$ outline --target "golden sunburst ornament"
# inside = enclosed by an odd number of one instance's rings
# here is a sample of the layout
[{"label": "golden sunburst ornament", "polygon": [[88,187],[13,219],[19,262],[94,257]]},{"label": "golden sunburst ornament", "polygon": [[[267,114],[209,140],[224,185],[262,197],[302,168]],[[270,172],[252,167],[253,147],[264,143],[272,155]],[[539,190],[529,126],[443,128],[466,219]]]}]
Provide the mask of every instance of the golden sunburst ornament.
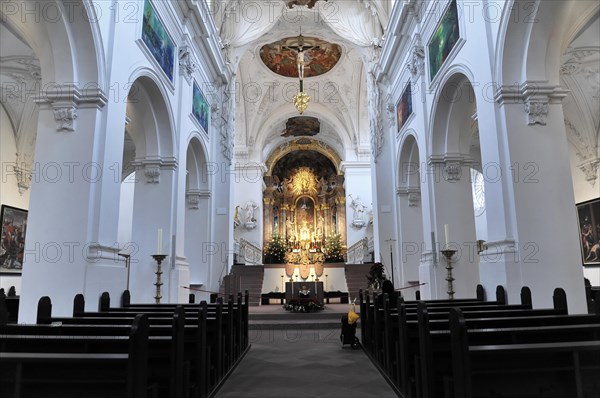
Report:
[{"label": "golden sunburst ornament", "polygon": [[297,170],[297,172],[293,178],[293,192],[295,195],[308,194],[317,194],[317,180],[315,176],[309,168],[303,167]]},{"label": "golden sunburst ornament", "polygon": [[300,114],[303,114],[306,110],[310,101],[311,97],[305,92],[301,91],[293,97],[295,107],[296,107]]}]

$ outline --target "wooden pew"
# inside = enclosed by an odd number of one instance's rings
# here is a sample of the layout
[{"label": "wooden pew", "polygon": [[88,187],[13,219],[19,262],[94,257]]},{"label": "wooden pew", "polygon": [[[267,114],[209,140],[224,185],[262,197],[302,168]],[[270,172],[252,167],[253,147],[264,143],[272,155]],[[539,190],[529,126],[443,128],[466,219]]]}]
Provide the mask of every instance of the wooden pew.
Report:
[{"label": "wooden pew", "polygon": [[[228,303],[224,306],[222,298],[217,298],[214,304],[205,305],[207,316],[207,335],[209,362],[209,370],[210,374],[208,378],[209,385],[213,388],[222,383],[224,379],[247,351],[249,347],[248,330],[248,308],[249,294],[246,290],[243,302],[241,292],[237,296],[237,302],[233,303],[234,297],[230,295]],[[163,318],[177,305],[183,306],[186,316],[186,325],[194,324],[198,305],[194,304],[131,304],[129,291],[125,290],[121,298],[121,307],[111,307],[109,293],[102,293],[99,302],[99,313],[87,313],[83,311],[84,305],[80,303],[74,303],[74,315],[80,317],[103,318],[101,317],[114,318],[127,317],[134,313],[141,312],[147,313],[153,322],[164,322]],[[193,314],[191,320],[189,314]],[[92,322],[98,322],[94,318]]]},{"label": "wooden pew", "polygon": [[[221,324],[214,326],[222,332],[217,338],[207,340],[218,342],[211,350],[211,355],[214,359],[215,365],[213,381],[220,380],[235,364],[246,347],[242,347],[247,338],[246,329],[243,325],[244,313],[245,309],[239,293],[236,305],[233,304],[233,296],[230,297],[225,307],[223,307],[222,299],[218,298],[216,303],[208,305],[208,322],[211,323],[211,314],[218,318],[216,322]],[[122,297],[122,307],[110,307],[110,295],[106,292],[101,295],[98,314],[78,311],[81,307],[74,309],[74,316],[83,317],[126,317],[139,312],[147,313],[152,319],[168,316],[175,304],[130,304],[129,292],[125,291]],[[181,305],[187,314],[192,313],[192,319],[186,316],[186,323],[195,323],[194,319],[197,311],[198,305]]]},{"label": "wooden pew", "polygon": [[[389,375],[393,382],[398,382],[400,377],[396,369],[399,365],[397,356],[398,352],[398,334],[392,330],[397,330],[397,308],[393,308],[387,304],[387,308],[380,304],[390,299],[382,295],[378,299],[374,299],[374,309],[367,308],[367,317],[372,316],[367,321],[366,329],[370,331],[372,338],[371,353],[381,365],[384,371]],[[491,307],[495,311],[520,311],[524,309],[531,309],[530,305],[523,304],[519,305],[506,305],[506,298],[503,287],[499,286],[496,291],[497,301],[483,302],[479,299],[484,296],[480,285],[477,291],[478,299],[438,300],[433,301],[431,305],[431,312],[437,314],[437,318],[446,319],[449,308],[458,305],[465,308],[469,308],[469,312],[489,311]],[[417,304],[423,302],[404,302],[400,297],[398,301],[403,302],[407,320],[412,319],[417,320]]]},{"label": "wooden pew", "polygon": [[[589,338],[594,335],[600,338],[600,317],[590,316],[570,316],[563,314],[548,316],[525,316],[509,318],[504,317],[492,318],[470,318],[466,321],[469,328],[473,330],[473,341],[484,344],[507,342],[520,342],[527,341],[543,331],[546,341],[574,338],[580,334]],[[423,397],[436,397],[441,396],[444,389],[444,381],[449,378],[451,372],[450,355],[450,327],[449,322],[436,321],[435,330],[431,330],[431,324],[428,318],[428,310],[424,304],[419,311],[419,333],[418,337],[419,351],[418,355],[419,363],[417,370],[418,378],[422,380],[420,389]],[[450,311],[460,308],[456,307]]]},{"label": "wooden pew", "polygon": [[[223,373],[222,364],[222,326],[220,313],[221,303],[211,317],[207,320],[207,313],[206,302],[195,306],[196,312],[185,311],[180,307],[175,307],[175,312],[178,312],[183,334],[178,340],[178,352],[182,351],[180,344],[183,338],[183,374],[184,380],[175,382],[185,385],[184,396],[189,387],[195,397],[206,397],[218,383],[222,382],[221,377]],[[128,324],[137,312],[120,312],[110,316],[105,313],[85,313],[90,316],[68,317],[51,317],[51,304],[48,299],[39,301],[38,308],[38,327],[52,324],[60,325],[53,330],[86,333],[95,330],[99,333],[104,334],[110,333]],[[165,311],[158,313],[146,313],[150,326],[151,337],[170,336],[173,332],[173,314]],[[84,300],[82,295],[76,295],[74,302],[74,310],[83,308]],[[207,341],[211,342],[209,347]]]},{"label": "wooden pew", "polygon": [[[395,386],[401,386],[400,357],[400,351],[407,347],[400,345],[397,330],[394,334],[390,331],[393,327],[389,321],[390,317],[397,317],[396,309],[387,308],[387,316],[384,312],[381,298],[379,299],[373,294],[372,303],[370,294],[361,290],[359,294],[360,315],[361,319],[361,343],[366,352],[380,369],[383,375],[388,378],[391,384]],[[432,305],[442,307],[452,303],[462,303],[475,306],[487,305],[491,306],[506,302],[504,291],[501,286],[497,290],[497,302],[483,302],[485,295],[482,285],[478,285],[476,291],[476,298],[453,300],[431,300]],[[404,302],[400,297],[397,302],[403,302],[412,308],[416,318],[416,302]],[[398,323],[396,318],[396,329]]]},{"label": "wooden pew", "polygon": [[[600,371],[600,342],[598,333],[600,324],[565,328],[542,327],[530,330],[513,328],[501,333],[469,329],[467,322],[460,309],[451,309],[450,314],[453,389],[446,392],[445,397],[493,397],[522,398],[543,396],[551,398],[568,397],[584,398],[597,396],[600,386],[598,375]],[[484,333],[496,335],[488,345],[483,335]],[[512,342],[505,342],[508,337]]]},{"label": "wooden pew", "polygon": [[[81,341],[76,338],[65,336],[38,336],[24,335],[0,336],[0,391],[11,391],[13,397],[21,397],[42,396],[50,398],[80,397],[84,395],[91,398],[110,397],[144,398],[157,395],[156,387],[148,383],[148,321],[144,315],[139,315],[134,320],[130,328],[129,336],[109,336],[90,338],[83,344],[92,345],[98,343],[105,349],[109,347],[119,348],[113,351],[89,352],[80,350]],[[35,340],[42,342],[34,348],[47,348],[40,350],[24,349],[32,346]]]},{"label": "wooden pew", "polygon": [[[242,354],[248,346],[248,333],[249,293],[246,289],[242,301],[242,294],[238,293],[237,300],[233,305],[234,312],[232,325],[234,334],[233,349],[236,357]],[[125,311],[135,310],[136,311],[160,311],[160,309],[171,309],[176,304],[132,304],[129,291],[125,290],[121,298],[121,309]],[[110,307],[110,299],[108,295],[103,294],[100,299],[99,307],[101,311],[119,311],[115,308]],[[186,311],[190,310],[195,311],[198,306],[193,304],[188,305],[184,304],[183,307]],[[225,331],[228,327],[227,312],[224,312],[224,319]],[[207,306],[210,312],[214,307],[214,303]],[[230,295],[229,300],[234,302],[234,297]],[[82,312],[84,307],[80,307]],[[76,311],[74,308],[74,316]]]},{"label": "wooden pew", "polygon": [[[380,316],[384,323],[383,329],[376,322],[370,333],[380,333],[383,337],[383,346],[381,350],[383,357],[372,355],[372,359],[379,358],[378,365],[391,381],[406,396],[419,396],[421,388],[421,362],[418,315],[415,307],[408,307],[401,299],[396,310],[389,308],[378,311],[384,314]],[[527,318],[537,316],[554,316],[566,313],[566,298],[559,294],[555,301],[556,309],[538,310],[531,310],[529,304],[525,304],[509,306],[498,304],[505,301],[500,299],[486,307],[472,304],[470,300],[463,302],[459,300],[453,301],[454,304],[463,308],[467,317],[474,320],[482,317],[493,319],[503,318],[508,319],[519,318]],[[448,312],[450,307],[441,307],[438,302],[433,307],[428,316],[434,319],[430,321],[434,329],[448,329]],[[528,288],[522,288],[522,303],[530,303],[530,293]],[[498,289],[497,293],[501,298],[503,289]],[[425,305],[422,301],[419,305]]]}]

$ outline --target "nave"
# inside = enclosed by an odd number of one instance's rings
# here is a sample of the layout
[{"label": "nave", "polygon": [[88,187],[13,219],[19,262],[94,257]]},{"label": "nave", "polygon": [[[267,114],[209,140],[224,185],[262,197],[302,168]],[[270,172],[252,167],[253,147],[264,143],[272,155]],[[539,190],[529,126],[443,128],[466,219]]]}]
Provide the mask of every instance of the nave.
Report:
[{"label": "nave", "polygon": [[347,344],[343,349],[340,340],[340,328],[320,328],[316,325],[305,324],[295,327],[290,324],[281,328],[273,328],[265,327],[258,330],[250,330],[249,338],[251,349],[214,398],[249,398],[272,397],[307,398],[338,398],[391,398],[397,396],[361,349],[351,349]]}]

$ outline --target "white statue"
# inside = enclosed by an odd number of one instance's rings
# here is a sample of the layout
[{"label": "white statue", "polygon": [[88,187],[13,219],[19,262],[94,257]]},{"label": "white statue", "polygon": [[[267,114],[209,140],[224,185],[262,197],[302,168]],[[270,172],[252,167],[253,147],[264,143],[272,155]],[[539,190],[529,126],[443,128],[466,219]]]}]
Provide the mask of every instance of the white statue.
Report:
[{"label": "white statue", "polygon": [[358,195],[355,200],[352,196],[353,195],[349,195],[352,200],[351,205],[354,211],[354,219],[363,219],[364,212],[366,211],[366,207],[362,202],[362,201]]},{"label": "white statue", "polygon": [[350,194],[349,196],[352,201],[351,206],[354,211],[352,225],[357,228],[361,228],[365,226],[364,214],[366,210],[366,207],[358,195],[355,200]]},{"label": "white statue", "polygon": [[248,200],[244,208],[246,215],[246,223],[255,223],[256,221],[255,215],[255,211],[258,207],[258,206],[254,201],[250,200]]},{"label": "white statue", "polygon": [[235,207],[234,216],[234,229],[238,227],[240,224],[241,223],[239,217],[239,210],[240,206],[239,205]]}]

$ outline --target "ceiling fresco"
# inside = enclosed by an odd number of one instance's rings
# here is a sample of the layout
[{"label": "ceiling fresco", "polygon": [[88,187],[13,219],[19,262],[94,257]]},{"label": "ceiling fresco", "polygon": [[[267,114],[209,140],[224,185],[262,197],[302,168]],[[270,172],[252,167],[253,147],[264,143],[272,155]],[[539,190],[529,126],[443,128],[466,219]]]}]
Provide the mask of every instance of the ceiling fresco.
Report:
[{"label": "ceiling fresco", "polygon": [[[298,37],[290,37],[263,46],[260,50],[260,56],[262,61],[271,71],[282,76],[295,78],[299,77],[297,62],[298,56]],[[322,75],[328,72],[337,64],[341,57],[342,51],[341,46],[313,37],[302,37],[303,41],[305,67],[304,72],[306,78]]]},{"label": "ceiling fresco", "polygon": [[289,119],[286,123],[286,128],[281,137],[288,137],[292,136],[296,137],[307,136],[312,136],[317,135],[320,131],[320,124],[319,119],[312,117],[294,117]]},{"label": "ceiling fresco", "polygon": [[312,9],[315,5],[318,0],[287,0],[287,4],[289,8],[293,8],[295,6],[308,6],[309,9]]}]

